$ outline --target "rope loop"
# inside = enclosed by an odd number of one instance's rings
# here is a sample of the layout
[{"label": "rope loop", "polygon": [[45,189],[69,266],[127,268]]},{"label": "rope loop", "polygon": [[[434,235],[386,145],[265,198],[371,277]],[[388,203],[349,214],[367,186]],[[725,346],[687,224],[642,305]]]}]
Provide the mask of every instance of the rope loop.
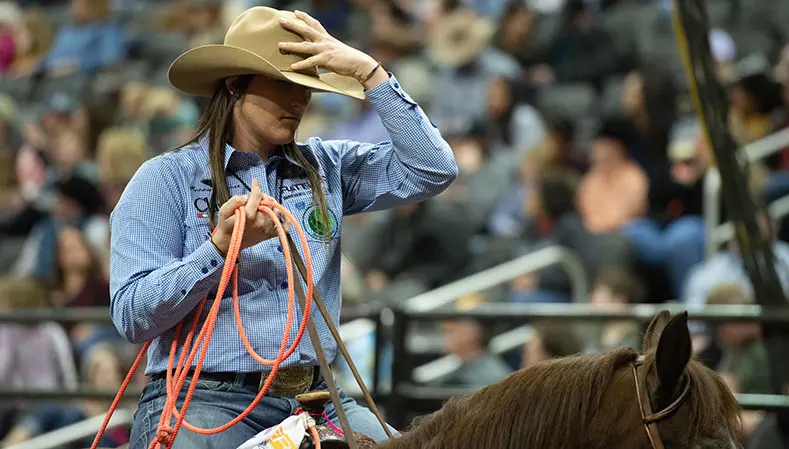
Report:
[{"label": "rope loop", "polygon": [[[288,285],[288,311],[280,346],[276,357],[272,360],[265,359],[256,352],[247,338],[241,318],[238,291],[238,268],[237,262],[241,249],[241,244],[246,222],[246,215],[241,205],[234,212],[235,222],[216,295],[203,325],[195,338],[199,318],[207,300],[206,294],[195,309],[191,325],[185,338],[178,358],[180,336],[185,319],[177,325],[169,356],[166,377],[166,387],[167,399],[161,415],[155,438],[149,448],[154,449],[158,446],[167,449],[171,448],[182,426],[197,434],[212,435],[225,431],[244,419],[254,410],[270,388],[282,363],[295,352],[301,341],[310,318],[314,287],[312,265],[307,239],[298,221],[287,208],[272,200],[262,200],[257,210],[268,215],[274,222],[285,259]],[[224,294],[229,285],[232,291],[234,315],[240,338],[251,357],[265,367],[270,367],[270,372],[264,384],[252,402],[240,415],[220,427],[205,429],[194,426],[184,419],[202,369]],[[306,268],[306,303],[297,333],[292,344],[288,347],[296,306],[295,280],[291,250],[283,222],[279,218],[277,212],[281,213],[296,232],[302,247]],[[95,449],[144,355],[152,342],[147,342],[142,348],[119,390],[90,448]],[[193,372],[180,412],[176,406],[176,401],[184,386],[191,367]],[[177,418],[175,426],[171,428],[170,423],[173,417]]]}]

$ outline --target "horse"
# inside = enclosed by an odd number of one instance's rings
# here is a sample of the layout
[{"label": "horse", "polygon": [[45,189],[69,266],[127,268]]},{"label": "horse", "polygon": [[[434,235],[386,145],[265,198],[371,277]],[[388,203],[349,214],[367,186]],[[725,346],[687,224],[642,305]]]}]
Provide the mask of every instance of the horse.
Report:
[{"label": "horse", "polygon": [[[691,357],[691,343],[686,312],[671,316],[666,310],[654,317],[645,332],[641,355],[631,348],[624,348],[600,355],[577,355],[544,362],[516,372],[501,381],[470,394],[451,399],[438,411],[414,420],[410,428],[400,436],[378,445],[378,449],[451,449],[469,447],[492,449],[738,449],[742,438],[739,405],[726,385],[716,373]],[[357,437],[361,448],[374,447],[367,439]],[[314,448],[310,440],[301,449]],[[348,443],[343,442],[332,447],[346,448]]]}]

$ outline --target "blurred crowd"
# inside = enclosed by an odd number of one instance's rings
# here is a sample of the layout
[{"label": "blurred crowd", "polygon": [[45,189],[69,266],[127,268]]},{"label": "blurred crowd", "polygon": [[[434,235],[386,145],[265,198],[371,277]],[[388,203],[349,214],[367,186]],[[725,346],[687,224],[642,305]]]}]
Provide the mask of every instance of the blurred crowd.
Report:
[{"label": "blurred crowd", "polygon": [[[0,2],[0,208],[0,309],[108,307],[109,213],[142,161],[189,141],[195,131],[203,100],[182,95],[167,85],[167,67],[187,47],[221,42],[228,25],[241,10],[258,5],[309,11],[335,36],[371,54],[393,72],[451,144],[460,169],[459,179],[441,196],[417,205],[344,219],[343,304],[392,304],[543,247],[559,244],[577,255],[590,282],[589,302],[605,306],[678,301],[692,308],[710,304],[745,304],[755,302],[735,242],[705,258],[703,178],[716,164],[695,116],[674,38],[671,0],[23,0]],[[728,95],[731,133],[742,146],[789,127],[789,3],[764,0],[708,0],[712,28],[708,46]],[[21,389],[117,389],[138,348],[123,341],[110,323],[0,324],[0,384]],[[515,369],[553,357],[639,345],[642,329],[628,322],[576,327],[534,322],[535,337],[520,352],[500,357],[487,348],[494,331],[468,319],[441,323],[436,341],[462,361],[462,368],[440,383],[478,387],[499,380]],[[726,377],[734,392],[768,392],[766,358],[758,324],[725,324],[712,327],[694,325],[694,352]],[[388,140],[387,131],[367,104],[332,95],[317,95],[298,134],[372,142]],[[105,400],[68,403],[0,402],[0,447],[106,412]],[[559,269],[543,269],[492,290],[462,298],[457,305],[471,308],[483,301],[567,304],[575,298],[568,275]],[[789,195],[789,150],[749,165],[751,190],[764,203]],[[774,239],[781,281],[787,285],[789,250],[779,220],[761,216],[763,227]],[[107,434],[102,446],[118,446],[128,441],[126,429]],[[760,428],[761,413],[747,416],[748,430]]]}]

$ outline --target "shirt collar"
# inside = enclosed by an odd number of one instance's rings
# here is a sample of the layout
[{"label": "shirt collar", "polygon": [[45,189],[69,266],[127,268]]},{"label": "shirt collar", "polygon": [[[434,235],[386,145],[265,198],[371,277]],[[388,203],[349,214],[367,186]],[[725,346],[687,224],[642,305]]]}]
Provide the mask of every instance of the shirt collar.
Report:
[{"label": "shirt collar", "polygon": [[[230,145],[226,143],[224,158],[224,162],[225,170],[242,170],[250,166],[259,164],[263,162],[260,156],[255,153],[245,152],[237,150]],[[298,162],[289,157],[280,150],[268,160],[271,162],[278,161],[284,159],[290,163],[299,166]],[[303,152],[307,159],[313,163],[317,163],[317,157],[307,148],[300,145],[299,148]],[[209,148],[208,133],[205,133],[200,137],[199,142],[200,146],[208,153]]]}]

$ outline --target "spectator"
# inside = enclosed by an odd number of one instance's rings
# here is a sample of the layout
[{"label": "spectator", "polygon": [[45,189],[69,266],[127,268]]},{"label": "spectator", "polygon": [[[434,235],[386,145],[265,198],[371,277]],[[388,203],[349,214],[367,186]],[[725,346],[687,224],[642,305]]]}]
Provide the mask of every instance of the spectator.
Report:
[{"label": "spectator", "polygon": [[447,385],[471,387],[482,387],[499,381],[511,373],[509,366],[499,357],[489,351],[490,335],[482,324],[470,319],[460,319],[442,322],[441,327],[445,352],[461,359],[461,367],[448,377],[441,380],[442,385]]},{"label": "spectator", "polygon": [[[24,389],[72,390],[76,388],[77,374],[68,338],[62,327],[53,321],[33,324],[0,323],[0,383],[7,388]],[[14,276],[0,278],[0,310],[8,312],[18,310],[43,309],[51,307],[47,290],[32,278]],[[27,405],[23,402],[10,401],[0,405],[0,436],[4,433],[4,424],[17,412]]]},{"label": "spectator", "polygon": [[582,340],[579,337],[574,328],[563,323],[549,322],[540,322],[533,325],[534,334],[527,344],[523,347],[521,359],[521,368],[528,368],[533,366],[540,362],[556,358],[560,358],[582,353],[584,349]]},{"label": "spectator", "polygon": [[0,74],[6,74],[12,67],[17,52],[17,48],[21,29],[24,27],[22,13],[18,5],[10,2],[4,2],[0,4]]},{"label": "spectator", "polygon": [[40,69],[50,76],[64,76],[86,72],[95,72],[120,62],[125,55],[125,44],[122,32],[118,25],[109,17],[110,9],[109,0],[71,0],[71,11],[74,22],[61,28],[57,33],[51,49],[43,61]]},{"label": "spectator", "polygon": [[[83,400],[73,404],[45,403],[34,408],[23,416],[2,442],[8,445],[18,444],[40,435],[95,417],[104,415],[110,404],[107,400]],[[83,363],[82,376],[86,381],[87,386],[100,391],[111,391],[119,388],[124,377],[122,363],[111,347],[102,346],[94,349]],[[107,430],[98,444],[102,447],[117,447],[129,442],[129,430],[127,426],[121,426]],[[73,449],[78,449],[90,446],[94,440],[92,436],[70,444],[66,448]]]},{"label": "spectator", "polygon": [[732,133],[741,144],[746,144],[767,136],[786,123],[786,110],[783,102],[781,85],[771,79],[769,75],[763,71],[745,74],[734,81],[732,86],[730,100],[730,125]]},{"label": "spectator", "polygon": [[[682,293],[681,300],[690,310],[701,308],[706,304],[707,299],[716,286],[722,283],[736,284],[741,286],[747,293],[751,291],[750,281],[740,254],[736,238],[732,238],[727,249],[719,251],[693,268],[688,277],[688,281]],[[773,250],[775,258],[776,271],[781,282],[785,289],[789,288],[789,244],[775,240],[775,223],[768,216],[760,216],[759,221],[763,231],[773,240]]]},{"label": "spectator", "polygon": [[542,120],[538,111],[533,107],[525,103],[516,96],[517,87],[513,82],[501,77],[495,77],[489,81],[487,103],[487,120],[485,120],[485,136],[488,144],[494,152],[504,149],[514,152],[521,153],[533,148],[542,139],[544,132]]},{"label": "spectator", "polygon": [[561,16],[561,24],[546,51],[543,63],[530,70],[530,77],[533,82],[541,84],[587,82],[592,84],[600,90],[605,78],[617,74],[621,61],[621,57],[616,50],[612,36],[597,22],[591,5],[585,0],[565,0]]},{"label": "spectator", "polygon": [[13,76],[28,76],[34,72],[51,48],[54,38],[55,31],[45,11],[37,7],[29,7],[23,13],[23,26],[18,31],[15,47],[14,59],[9,74]]},{"label": "spectator", "polygon": [[[624,268],[612,269],[603,270],[595,280],[589,299],[591,305],[595,307],[606,308],[626,309],[629,305],[641,303],[645,296],[644,289],[637,277]],[[608,321],[599,326],[594,326],[597,336],[589,349],[596,352],[607,352],[623,347],[631,347],[637,350],[641,348],[642,332],[640,326],[632,321]]]},{"label": "spectator", "polygon": [[[753,322],[731,322],[714,325],[714,332],[715,340],[723,350],[723,356],[716,369],[730,388],[733,393],[756,394],[769,394],[773,392],[769,375],[770,371],[767,351],[761,339],[762,335],[761,324]],[[707,303],[713,305],[746,305],[753,304],[754,300],[740,284],[720,283],[708,294]],[[746,411],[742,413],[745,433],[749,434],[759,425],[764,413],[760,411]]]},{"label": "spectator", "polygon": [[496,27],[490,22],[465,9],[458,9],[440,20],[431,33],[427,46],[428,57],[439,66],[437,75],[441,82],[441,94],[434,97],[431,101],[429,115],[445,134],[458,134],[468,132],[474,124],[484,116],[486,105],[487,85],[493,77],[518,78],[522,72],[519,65],[510,55],[488,47]]},{"label": "spectator", "polygon": [[648,180],[642,169],[628,157],[628,145],[633,139],[634,134],[630,122],[619,119],[606,119],[600,129],[592,147],[590,170],[585,174],[580,185],[577,199],[578,209],[582,215],[586,229],[593,233],[603,233],[616,232],[627,223],[644,216],[647,212]]},{"label": "spectator", "polygon": [[538,63],[542,52],[541,43],[537,40],[534,23],[537,18],[529,3],[523,0],[511,0],[501,17],[497,32],[493,38],[493,46],[513,56],[520,64],[523,69],[527,70]]}]

